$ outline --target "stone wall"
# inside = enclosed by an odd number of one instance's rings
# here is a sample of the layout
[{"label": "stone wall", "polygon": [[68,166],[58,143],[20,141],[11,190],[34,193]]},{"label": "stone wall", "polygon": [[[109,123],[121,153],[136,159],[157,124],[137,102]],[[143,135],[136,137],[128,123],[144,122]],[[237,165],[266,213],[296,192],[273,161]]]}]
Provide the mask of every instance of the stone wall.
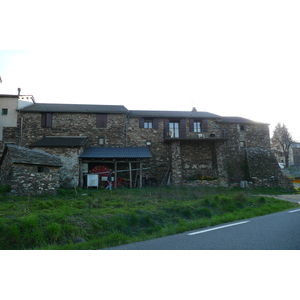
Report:
[{"label": "stone wall", "polygon": [[57,190],[60,186],[60,167],[46,166],[42,166],[22,164],[17,164],[13,163],[9,157],[9,154],[7,154],[4,159],[1,166],[1,185],[9,184],[11,188],[11,193],[18,196],[31,195],[52,194],[56,194]]},{"label": "stone wall", "polygon": [[0,157],[5,147],[5,143],[12,143],[18,145],[20,145],[21,141],[20,136],[20,129],[17,127],[4,127],[3,130],[3,141],[0,141]]},{"label": "stone wall", "polygon": [[[163,133],[164,131],[163,118],[158,119],[158,129],[139,128],[139,118],[129,118],[128,122],[127,135],[127,147],[143,147],[147,146],[153,158],[145,164],[145,166],[151,168],[144,173],[150,178],[154,178],[161,182],[167,173],[171,165],[171,148],[170,144],[164,143],[164,137]],[[147,144],[148,141],[151,144]]]},{"label": "stone wall", "polygon": [[24,118],[23,127],[23,146],[27,147],[31,144],[41,139],[45,136],[88,136],[91,144],[91,146],[98,146],[98,137],[105,137],[105,146],[125,147],[125,138],[126,118],[126,114],[107,114],[107,128],[96,128],[96,114],[65,113],[54,113],[52,119],[52,128],[43,128],[41,125],[41,113],[23,113]]},{"label": "stone wall", "polygon": [[60,171],[60,184],[62,188],[72,188],[80,183],[79,182],[79,155],[83,152],[83,148],[73,148],[69,147],[67,148],[46,147],[42,148],[34,148],[34,150],[53,155],[60,157],[63,165]]},{"label": "stone wall", "polygon": [[282,172],[275,157],[274,153],[270,150],[263,149],[257,148],[251,148],[246,150],[247,160],[249,168],[250,186],[253,187],[281,187],[291,189],[293,189],[293,181],[285,176]]},{"label": "stone wall", "polygon": [[47,169],[47,171],[42,173],[37,171],[37,167],[32,165],[15,164],[12,170],[10,179],[8,183],[11,187],[11,193],[19,196],[28,195],[56,194],[58,189],[60,186],[60,167],[43,167]]},{"label": "stone wall", "polygon": [[[245,149],[250,148],[258,148],[263,149],[270,150],[269,128],[267,124],[244,124],[226,123],[222,123],[218,125],[224,129],[225,129],[226,135],[228,139],[225,144],[221,156],[225,158],[227,166],[227,171],[229,183],[233,184],[245,180],[249,180],[248,175],[247,167],[248,169],[245,153]],[[241,125],[243,126],[243,130],[241,130]]]},{"label": "stone wall", "polygon": [[187,179],[187,178],[196,174],[200,174],[203,176],[217,176],[217,170],[213,168],[213,147],[214,147],[213,143],[198,141],[200,142],[181,142],[181,153],[183,158],[182,167],[182,174],[183,178]]}]

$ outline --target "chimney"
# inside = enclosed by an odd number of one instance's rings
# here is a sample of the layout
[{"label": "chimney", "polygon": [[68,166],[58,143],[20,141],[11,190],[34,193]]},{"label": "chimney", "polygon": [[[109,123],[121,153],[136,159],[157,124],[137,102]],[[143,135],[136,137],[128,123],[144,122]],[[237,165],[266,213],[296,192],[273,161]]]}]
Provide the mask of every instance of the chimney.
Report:
[{"label": "chimney", "polygon": [[192,112],[197,112],[197,111],[196,107],[193,107]]},{"label": "chimney", "polygon": [[20,96],[21,88],[18,88],[18,96]]}]

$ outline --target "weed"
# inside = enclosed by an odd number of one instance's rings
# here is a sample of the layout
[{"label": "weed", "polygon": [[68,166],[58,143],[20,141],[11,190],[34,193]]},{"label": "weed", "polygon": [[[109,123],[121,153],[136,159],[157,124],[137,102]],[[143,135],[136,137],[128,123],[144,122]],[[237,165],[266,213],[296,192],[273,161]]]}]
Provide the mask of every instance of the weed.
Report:
[{"label": "weed", "polygon": [[[60,190],[57,196],[47,196],[31,198],[24,197],[2,196],[6,199],[0,202],[0,249],[100,249],[130,242],[143,240],[219,224],[225,222],[242,219],[295,207],[296,204],[260,196],[252,198],[240,189],[208,188],[160,188],[154,188],[113,190],[112,193],[102,190],[92,190],[84,191],[77,188],[77,194],[72,190]],[[254,194],[263,194],[260,190],[250,192]]]},{"label": "weed", "polygon": [[45,231],[46,235],[46,236],[50,241],[55,242],[56,242],[61,235],[62,231],[62,228],[60,224],[56,223],[52,223],[48,225]]}]

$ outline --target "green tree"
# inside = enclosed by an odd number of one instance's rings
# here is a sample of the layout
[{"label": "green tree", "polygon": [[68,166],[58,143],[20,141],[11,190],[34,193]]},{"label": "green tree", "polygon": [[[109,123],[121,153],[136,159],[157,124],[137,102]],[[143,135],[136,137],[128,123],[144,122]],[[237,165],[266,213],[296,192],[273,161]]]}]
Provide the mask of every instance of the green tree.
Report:
[{"label": "green tree", "polygon": [[289,158],[290,148],[291,146],[294,142],[291,134],[288,130],[285,124],[282,124],[278,123],[275,128],[273,134],[273,136],[271,140],[272,144],[275,148],[278,144],[282,150],[283,154],[284,154],[286,167],[289,167]]}]

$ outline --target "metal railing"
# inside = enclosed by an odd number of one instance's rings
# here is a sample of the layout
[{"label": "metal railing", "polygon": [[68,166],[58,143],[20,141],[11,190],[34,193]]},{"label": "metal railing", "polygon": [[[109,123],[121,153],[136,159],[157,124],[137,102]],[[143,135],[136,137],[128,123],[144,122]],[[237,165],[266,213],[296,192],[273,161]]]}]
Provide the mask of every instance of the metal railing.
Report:
[{"label": "metal railing", "polygon": [[220,131],[216,132],[190,132],[186,130],[178,129],[171,130],[169,129],[165,129],[164,132],[164,138],[165,140],[180,139],[192,140],[209,139],[213,140],[214,139],[226,139],[227,135],[225,130],[221,132]]}]

